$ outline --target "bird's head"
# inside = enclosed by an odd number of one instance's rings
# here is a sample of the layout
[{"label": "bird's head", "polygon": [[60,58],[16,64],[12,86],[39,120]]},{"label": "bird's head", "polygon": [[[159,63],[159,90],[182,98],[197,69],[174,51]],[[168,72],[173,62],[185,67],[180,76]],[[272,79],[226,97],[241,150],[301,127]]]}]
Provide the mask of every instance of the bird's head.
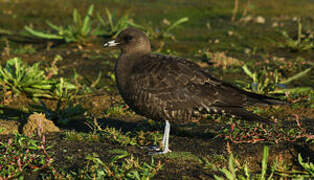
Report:
[{"label": "bird's head", "polygon": [[150,42],[147,36],[141,31],[135,28],[128,28],[120,32],[116,39],[108,42],[104,44],[104,47],[119,47],[122,51],[122,53],[151,53],[151,47]]}]

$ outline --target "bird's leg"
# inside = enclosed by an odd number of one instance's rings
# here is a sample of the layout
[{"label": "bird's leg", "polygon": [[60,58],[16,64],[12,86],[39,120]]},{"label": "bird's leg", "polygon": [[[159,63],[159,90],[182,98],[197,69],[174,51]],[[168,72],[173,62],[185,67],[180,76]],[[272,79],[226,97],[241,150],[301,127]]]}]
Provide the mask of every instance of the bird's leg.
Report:
[{"label": "bird's leg", "polygon": [[164,133],[163,137],[162,144],[164,148],[163,154],[164,153],[171,152],[171,150],[169,150],[169,142],[170,128],[170,124],[168,120],[166,120],[166,124],[165,126]]},{"label": "bird's leg", "polygon": [[170,128],[170,124],[168,120],[166,120],[166,123],[163,136],[162,144],[164,148],[164,150],[160,152],[152,152],[148,153],[151,155],[156,154],[164,154],[172,151],[169,148],[169,142]]}]

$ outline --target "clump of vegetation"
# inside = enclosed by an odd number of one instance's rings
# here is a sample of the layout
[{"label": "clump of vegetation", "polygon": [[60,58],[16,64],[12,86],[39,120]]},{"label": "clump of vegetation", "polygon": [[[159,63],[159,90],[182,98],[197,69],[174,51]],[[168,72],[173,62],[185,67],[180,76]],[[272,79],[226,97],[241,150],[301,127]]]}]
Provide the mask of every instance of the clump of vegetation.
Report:
[{"label": "clump of vegetation", "polygon": [[106,37],[109,37],[114,38],[123,30],[130,26],[136,27],[140,27],[140,26],[136,24],[130,19],[128,15],[125,15],[119,18],[114,14],[112,14],[107,8],[105,9],[107,17],[106,22],[98,13],[97,16],[98,22],[100,23],[97,29],[98,29],[99,34],[97,35],[102,35]]},{"label": "clump of vegetation", "polygon": [[83,167],[77,171],[72,171],[66,172],[61,168],[58,173],[55,173],[55,177],[58,177],[58,179],[70,178],[71,179],[132,179],[137,180],[150,179],[156,176],[157,173],[162,169],[162,165],[160,161],[156,164],[154,158],[151,159],[151,163],[141,162],[131,154],[126,151],[119,149],[108,150],[109,153],[114,154],[109,163],[102,161],[98,155],[94,153],[87,155],[86,160],[88,161],[86,166]]},{"label": "clump of vegetation", "polygon": [[[300,179],[305,179],[309,178],[314,177],[314,167],[313,163],[309,162],[304,162],[300,154],[298,155],[298,159],[299,165],[304,169],[298,170],[293,169],[288,171],[281,171],[280,169],[278,160],[273,161],[271,167],[269,167],[270,162],[268,161],[269,157],[269,148],[265,145],[263,153],[263,158],[261,164],[261,169],[260,173],[253,173],[249,168],[248,164],[246,163],[242,165],[234,158],[232,154],[229,156],[228,167],[226,168],[218,168],[214,165],[205,160],[205,168],[209,168],[215,171],[217,173],[213,176],[217,180],[221,180],[225,179],[232,180],[238,179],[242,180],[251,179],[258,179],[263,180],[268,179],[272,179],[275,177],[284,177]],[[222,176],[218,174],[224,175]]]},{"label": "clump of vegetation", "polygon": [[280,47],[284,48],[288,48],[292,50],[293,51],[303,51],[307,50],[314,49],[314,33],[309,31],[307,34],[303,33],[303,28],[300,17],[299,19],[298,17],[298,27],[297,34],[296,38],[290,37],[287,31],[282,31],[281,33],[285,39],[286,40],[282,43],[280,43]]},{"label": "clump of vegetation", "polygon": [[51,28],[58,33],[54,34],[35,30],[28,26],[25,26],[25,30],[32,35],[40,38],[54,40],[62,40],[68,43],[72,42],[76,42],[81,44],[85,44],[90,37],[95,36],[103,36],[113,38],[115,38],[121,31],[130,26],[145,30],[150,38],[155,39],[162,39],[168,38],[175,39],[175,36],[170,32],[179,25],[183,23],[188,21],[188,17],[181,18],[173,23],[171,23],[167,20],[163,20],[167,27],[163,29],[159,29],[150,27],[146,27],[139,25],[135,23],[130,19],[128,15],[125,15],[119,18],[114,14],[112,14],[106,7],[106,15],[107,17],[105,21],[98,12],[97,14],[98,24],[96,28],[92,28],[93,24],[91,19],[93,13],[94,5],[91,5],[88,10],[87,14],[82,21],[81,16],[75,8],[73,14],[73,24],[65,27],[53,24],[49,21],[46,22],[50,28]]},{"label": "clump of vegetation", "polygon": [[11,91],[17,94],[23,93],[31,97],[45,97],[52,98],[52,92],[58,82],[55,80],[47,79],[44,71],[39,68],[40,63],[36,63],[30,66],[25,63],[23,63],[21,59],[16,57],[16,58],[9,59],[6,63],[5,67],[0,67],[0,86],[3,91]]},{"label": "clump of vegetation", "polygon": [[98,32],[92,30],[92,22],[91,18],[93,13],[94,7],[94,5],[91,5],[88,10],[87,15],[86,15],[83,20],[77,9],[74,9],[73,14],[73,24],[66,26],[67,27],[59,26],[53,24],[49,21],[46,22],[48,26],[58,33],[57,34],[53,34],[39,31],[35,30],[28,26],[25,26],[25,30],[32,35],[40,38],[54,40],[63,40],[68,43],[75,42],[82,44],[85,44],[91,36],[94,36],[98,34]]},{"label": "clump of vegetation", "polygon": [[35,140],[27,136],[24,136],[19,134],[15,134],[13,138],[8,139],[8,141],[0,141],[0,179],[13,179],[21,177],[23,173],[28,172],[36,171],[50,167],[53,160],[51,159],[46,150],[50,149],[52,147],[45,147],[45,138],[42,138],[41,141]]},{"label": "clump of vegetation", "polygon": [[243,65],[242,68],[246,75],[247,75],[251,78],[252,82],[248,84],[244,82],[242,81],[236,81],[242,84],[247,84],[245,87],[248,90],[252,90],[253,92],[262,93],[262,94],[267,93],[274,94],[274,93],[295,92],[300,92],[308,90],[310,88],[305,87],[301,87],[290,89],[287,88],[287,85],[291,82],[295,80],[299,79],[303,77],[309,72],[310,72],[312,68],[309,68],[290,77],[284,80],[280,80],[281,77],[277,69],[273,72],[266,69],[264,69],[261,71],[257,72],[253,72],[249,69],[247,65]]},{"label": "clump of vegetation", "polygon": [[[225,177],[229,180],[240,179],[242,180],[247,179],[259,179],[263,180],[266,179],[266,174],[268,169],[267,167],[269,152],[268,146],[264,147],[264,150],[262,162],[262,169],[260,174],[251,174],[250,170],[247,164],[244,165],[244,167],[242,167],[238,164],[236,163],[234,158],[232,154],[230,155],[228,163],[228,169],[226,168],[219,169],[219,171],[223,173]],[[271,179],[273,177],[275,169],[276,169],[276,164],[274,164],[274,165],[271,169],[267,179]],[[217,175],[214,175],[215,179],[218,180],[223,180],[224,178]]]},{"label": "clump of vegetation", "polygon": [[23,93],[28,96],[34,98],[51,98],[62,97],[70,91],[76,88],[75,86],[61,78],[59,80],[55,79],[51,79],[51,75],[48,74],[50,73],[40,69],[40,63],[36,63],[30,66],[22,61],[20,58],[16,57],[15,58],[9,59],[6,63],[5,67],[0,67],[0,87],[4,93],[9,91],[16,95]]},{"label": "clump of vegetation", "polygon": [[[152,143],[156,145],[161,141],[162,137],[161,133],[155,132],[145,132],[141,130],[134,132],[129,131],[125,133],[120,130],[122,129],[117,129],[113,127],[108,127],[102,128],[98,123],[97,119],[95,117],[93,121],[94,122],[88,122],[89,127],[93,130],[93,134],[98,136],[101,139],[106,139],[112,143],[122,145],[120,146],[125,146],[129,145],[134,146],[138,146],[147,145]],[[95,132],[100,132],[98,133]]]},{"label": "clump of vegetation", "polygon": [[173,30],[179,26],[179,25],[184,23],[188,21],[190,19],[187,17],[183,17],[179,19],[172,23],[165,19],[164,20],[165,27],[160,29],[158,28],[148,27],[144,27],[147,29],[147,33],[150,38],[152,39],[156,39],[163,40],[169,38],[174,40],[175,38],[175,36],[170,32]]},{"label": "clump of vegetation", "polygon": [[113,151],[113,150],[109,152],[116,154],[112,157],[111,162],[107,164],[100,160],[97,154],[93,153],[85,158],[91,162],[89,165],[91,167],[89,168],[94,170],[95,177],[100,178],[126,179],[134,179],[138,180],[143,179],[149,179],[153,178],[162,167],[160,161],[156,164],[154,159],[151,157],[151,163],[149,164],[145,162],[139,162],[139,159],[135,158],[131,153],[130,155],[127,151],[121,150],[117,151],[117,150]]}]

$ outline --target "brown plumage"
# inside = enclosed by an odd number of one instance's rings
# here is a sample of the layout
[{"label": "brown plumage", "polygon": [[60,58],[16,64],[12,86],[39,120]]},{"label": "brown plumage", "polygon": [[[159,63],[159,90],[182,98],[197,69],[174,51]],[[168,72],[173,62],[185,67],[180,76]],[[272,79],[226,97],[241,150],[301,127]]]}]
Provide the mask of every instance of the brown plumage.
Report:
[{"label": "brown plumage", "polygon": [[154,54],[151,53],[150,41],[144,33],[134,28],[128,28],[120,33],[116,39],[105,44],[105,46],[118,46],[121,50],[121,54],[115,66],[115,74],[119,91],[124,100],[136,113],[155,120],[163,120],[176,123],[184,123],[190,121],[195,118],[204,113],[220,113],[238,116],[244,119],[256,121],[269,122],[263,118],[256,115],[243,108],[248,105],[262,105],[283,104],[282,101],[262,95],[251,93],[240,89],[219,80],[213,77],[208,73],[204,71],[196,64],[186,59],[178,57]]}]

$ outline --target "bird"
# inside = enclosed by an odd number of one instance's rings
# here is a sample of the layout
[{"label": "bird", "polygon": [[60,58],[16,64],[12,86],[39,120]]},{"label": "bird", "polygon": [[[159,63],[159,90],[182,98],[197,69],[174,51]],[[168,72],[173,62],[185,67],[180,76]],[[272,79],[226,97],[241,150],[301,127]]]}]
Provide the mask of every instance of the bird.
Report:
[{"label": "bird", "polygon": [[213,77],[210,73],[205,71],[195,63],[188,59],[174,56],[152,53],[150,41],[144,32],[136,28],[127,28],[120,32],[114,40],[109,41],[104,44],[105,47],[118,47],[121,52],[115,64],[114,71],[119,92],[126,104],[136,113],[145,117],[158,121],[165,121],[165,127],[162,142],[163,150],[157,148],[150,154],[164,154],[170,152],[169,145],[170,123],[174,123],[181,124],[189,122],[203,114],[224,114],[239,117],[242,119],[250,121],[258,121],[266,123],[270,123],[270,121],[251,112],[246,110],[246,106],[257,105],[278,105],[285,104],[285,102],[275,98],[246,91]]}]

